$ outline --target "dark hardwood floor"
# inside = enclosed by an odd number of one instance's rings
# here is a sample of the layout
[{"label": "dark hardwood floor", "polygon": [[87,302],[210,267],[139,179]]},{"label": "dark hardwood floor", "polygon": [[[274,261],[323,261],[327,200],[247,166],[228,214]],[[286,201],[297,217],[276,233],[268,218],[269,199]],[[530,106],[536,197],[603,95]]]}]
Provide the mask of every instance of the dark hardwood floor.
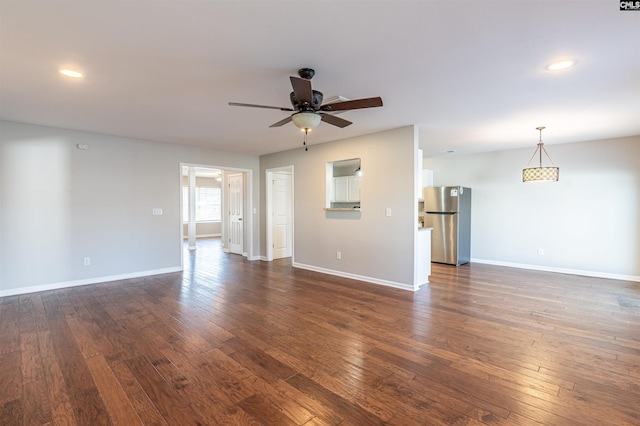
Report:
[{"label": "dark hardwood floor", "polygon": [[249,262],[239,256],[223,254],[216,240],[200,241],[199,251],[185,254],[185,272],[10,297],[0,298],[0,425],[377,425],[640,425],[640,284],[476,264],[454,267],[433,264],[431,284],[413,293],[291,268],[290,261]]}]

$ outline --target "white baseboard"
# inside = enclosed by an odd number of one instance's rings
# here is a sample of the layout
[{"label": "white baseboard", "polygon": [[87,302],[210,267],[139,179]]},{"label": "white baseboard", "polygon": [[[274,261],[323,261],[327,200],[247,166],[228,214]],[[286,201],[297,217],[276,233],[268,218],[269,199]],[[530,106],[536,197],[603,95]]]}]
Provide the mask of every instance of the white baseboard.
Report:
[{"label": "white baseboard", "polygon": [[545,266],[525,264],[498,261],[472,258],[470,262],[477,263],[525,269],[574,275],[611,279],[619,280],[640,282],[640,276],[616,274],[602,272],[581,270],[565,268],[560,268]]},{"label": "white baseboard", "polygon": [[109,276],[70,281],[33,286],[16,288],[7,290],[0,290],[0,297],[10,296],[59,289],[100,283],[114,281],[164,274],[183,271],[183,267],[171,267],[162,269],[136,272],[127,274]]},{"label": "white baseboard", "polygon": [[416,291],[419,290],[412,285],[390,281],[354,274],[318,267],[311,265],[302,264],[297,262],[292,262],[292,266],[297,268],[309,270],[326,274],[343,277],[385,286],[412,291]]},{"label": "white baseboard", "polygon": [[[219,233],[215,234],[200,234],[196,235],[196,239],[202,238],[221,237],[221,234]],[[184,236],[183,239],[184,240],[188,240],[188,236]]]}]

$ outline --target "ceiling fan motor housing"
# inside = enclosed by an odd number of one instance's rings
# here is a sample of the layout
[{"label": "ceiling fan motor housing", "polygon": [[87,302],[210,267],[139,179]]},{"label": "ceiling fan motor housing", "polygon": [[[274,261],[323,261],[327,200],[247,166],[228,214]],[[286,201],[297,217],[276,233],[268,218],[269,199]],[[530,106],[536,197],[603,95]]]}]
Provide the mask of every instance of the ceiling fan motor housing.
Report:
[{"label": "ceiling fan motor housing", "polygon": [[308,79],[308,80],[312,79],[315,74],[315,72],[313,69],[309,68],[302,68],[298,70],[298,75],[302,78]]},{"label": "ceiling fan motor housing", "polygon": [[317,111],[320,107],[322,103],[323,99],[323,93],[315,90],[313,90],[312,102],[310,104],[306,102],[301,102],[297,100],[295,96],[295,92],[290,92],[290,100],[292,105],[295,110],[302,111]]}]

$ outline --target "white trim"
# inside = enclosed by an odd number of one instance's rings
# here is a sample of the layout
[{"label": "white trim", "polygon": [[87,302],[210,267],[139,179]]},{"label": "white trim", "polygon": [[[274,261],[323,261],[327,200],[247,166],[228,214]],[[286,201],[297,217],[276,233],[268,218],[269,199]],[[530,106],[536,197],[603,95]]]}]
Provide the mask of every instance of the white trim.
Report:
[{"label": "white trim", "polygon": [[216,233],[212,234],[198,234],[196,235],[196,239],[201,238],[221,237],[221,233]]},{"label": "white trim", "polygon": [[293,262],[292,261],[292,266],[297,268],[309,270],[325,274],[337,276],[366,282],[410,291],[416,291],[419,289],[417,286],[374,278],[360,275],[347,273],[339,271]]},{"label": "white trim", "polygon": [[37,292],[60,289],[64,288],[87,285],[143,277],[177,272],[181,272],[184,269],[181,267],[173,267],[155,270],[143,271],[126,274],[101,277],[55,283],[39,285],[35,286],[23,287],[0,291],[0,297],[10,296]]},{"label": "white trim", "polygon": [[602,272],[581,270],[565,268],[559,268],[547,266],[524,264],[473,258],[469,260],[473,263],[477,263],[509,267],[533,270],[559,273],[591,277],[629,281],[640,282],[640,276],[625,275]]},{"label": "white trim", "polygon": [[265,236],[265,245],[267,261],[273,261],[273,233],[272,229],[273,225],[273,212],[272,197],[273,187],[269,184],[273,177],[273,169],[267,169],[265,172],[265,199],[266,203],[265,208],[266,213],[265,216],[266,221]]},{"label": "white trim", "polygon": [[[218,234],[200,234],[196,235],[196,239],[202,238],[221,237],[221,233],[216,233]],[[189,238],[187,237],[183,237],[183,240],[187,240]]]},{"label": "white trim", "polygon": [[[222,220],[209,220],[207,221],[196,221],[196,224],[200,224],[205,223],[205,224],[214,223],[222,223]],[[188,225],[188,220],[187,222],[183,222],[183,225]]]}]

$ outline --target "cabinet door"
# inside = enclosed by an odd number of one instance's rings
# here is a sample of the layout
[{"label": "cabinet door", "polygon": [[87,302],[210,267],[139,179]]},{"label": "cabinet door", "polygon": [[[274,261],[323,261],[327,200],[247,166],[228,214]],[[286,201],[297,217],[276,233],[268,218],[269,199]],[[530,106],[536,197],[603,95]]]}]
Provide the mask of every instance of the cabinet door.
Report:
[{"label": "cabinet door", "polygon": [[349,189],[348,187],[349,192],[348,197],[350,202],[359,202],[360,200],[360,180],[355,176],[349,176],[348,179]]},{"label": "cabinet door", "polygon": [[349,202],[349,176],[343,176],[334,178],[335,184],[335,202]]}]

